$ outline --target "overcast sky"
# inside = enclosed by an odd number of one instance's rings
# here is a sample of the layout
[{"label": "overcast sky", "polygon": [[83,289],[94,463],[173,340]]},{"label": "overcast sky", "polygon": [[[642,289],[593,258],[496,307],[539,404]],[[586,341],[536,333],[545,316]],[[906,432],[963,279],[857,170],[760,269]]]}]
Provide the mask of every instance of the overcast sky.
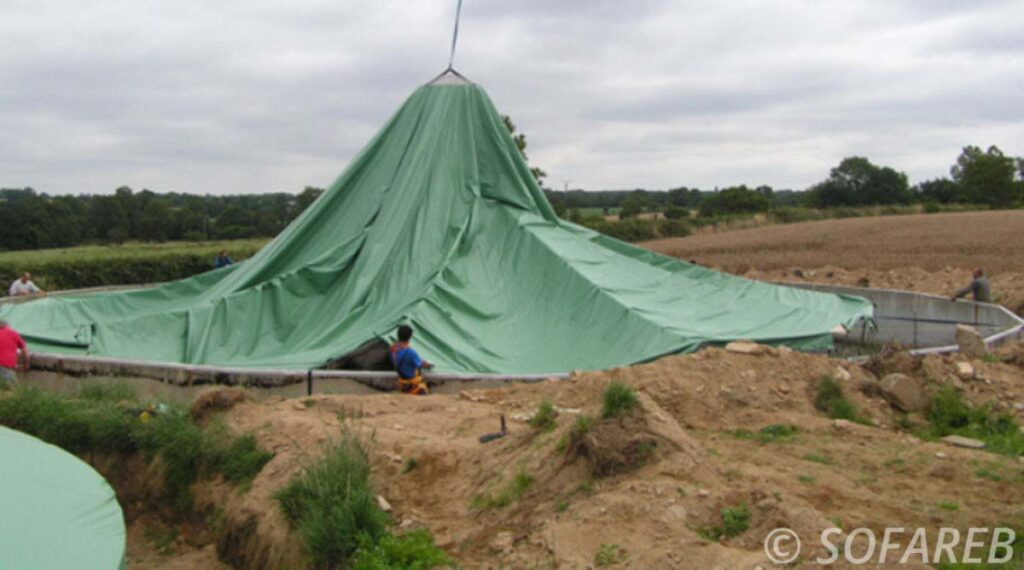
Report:
[{"label": "overcast sky", "polygon": [[[465,0],[455,68],[487,89],[493,100],[528,136],[530,162],[549,172],[548,185],[589,189],[719,187],[742,183],[801,189],[821,179],[845,156],[860,155],[907,172],[913,182],[945,175],[964,144],[997,145],[1010,155],[1024,154],[1024,1],[974,0],[751,0],[747,1]],[[307,185],[327,186],[412,91],[442,70],[447,62],[455,0],[297,1],[0,0],[0,187],[32,187],[48,193],[108,193],[118,186],[195,193],[297,192]]]}]

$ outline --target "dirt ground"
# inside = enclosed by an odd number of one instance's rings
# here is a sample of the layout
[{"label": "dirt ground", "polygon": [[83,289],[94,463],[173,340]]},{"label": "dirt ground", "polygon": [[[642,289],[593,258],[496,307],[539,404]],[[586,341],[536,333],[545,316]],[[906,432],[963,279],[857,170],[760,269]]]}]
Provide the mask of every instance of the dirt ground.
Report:
[{"label": "dirt ground", "polygon": [[1024,314],[1024,249],[1020,245],[1024,239],[1024,210],[930,214],[844,219],[765,227],[646,242],[641,244],[656,251],[750,278],[777,281],[802,281],[912,290],[949,296],[970,282],[972,268],[983,267],[990,276],[995,300],[1020,314]]},{"label": "dirt ground", "polygon": [[[128,538],[131,568],[217,568],[222,561],[240,568],[302,567],[302,541],[289,527],[272,496],[347,426],[370,440],[375,486],[391,506],[399,530],[425,526],[464,568],[740,568],[771,567],[762,548],[768,531],[787,526],[806,538],[801,565],[825,552],[809,539],[826,527],[958,527],[1024,524],[1024,460],[922,440],[897,427],[903,417],[877,394],[878,377],[859,365],[822,356],[772,350],[754,356],[708,348],[694,355],[670,357],[635,367],[576,374],[570,379],[418,398],[396,394],[334,396],[242,402],[223,414],[225,422],[238,432],[254,432],[263,446],[277,453],[248,488],[238,491],[213,481],[197,484],[196,496],[215,532],[198,533],[136,516]],[[1024,369],[1018,364],[978,360],[976,380],[956,379],[954,357],[915,358],[901,355],[883,364],[907,373],[929,391],[952,383],[977,403],[990,402],[1024,420]],[[602,393],[611,382],[624,382],[637,390],[642,408],[633,419],[598,422],[590,432],[604,448],[640,449],[644,454],[606,455],[602,459],[629,457],[638,462],[634,468],[611,469],[612,475],[595,475],[596,460],[566,448],[563,442],[581,414],[599,418]],[[814,408],[815,385],[826,374],[840,379],[846,393],[873,425],[835,423]],[[718,542],[703,537],[701,531],[722,523],[721,510],[743,506],[750,513],[749,530]],[[756,431],[774,424],[796,425],[797,435],[770,443],[737,436],[735,430]],[[557,429],[543,433],[524,422],[545,399],[558,407]],[[487,505],[480,497],[501,495],[518,476],[533,481],[506,506]],[[509,436],[483,445],[477,437],[497,430],[501,414],[509,418]]]}]

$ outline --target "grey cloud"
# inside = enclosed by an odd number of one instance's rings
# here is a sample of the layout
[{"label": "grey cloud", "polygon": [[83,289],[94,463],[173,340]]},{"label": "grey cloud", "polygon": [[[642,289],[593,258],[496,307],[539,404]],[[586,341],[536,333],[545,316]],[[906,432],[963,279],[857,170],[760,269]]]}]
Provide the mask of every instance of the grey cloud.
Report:
[{"label": "grey cloud", "polygon": [[[743,183],[802,188],[820,179],[844,156],[857,153],[906,171],[915,180],[944,175],[961,145],[998,144],[1011,154],[1024,154],[1024,112],[1019,104],[1024,94],[1024,42],[1015,27],[1024,17],[1024,6],[1015,1],[974,3],[928,0],[811,3],[797,0],[711,2],[576,0],[466,1],[456,68],[480,83],[528,135],[530,159],[550,173],[554,187],[566,180],[588,189],[692,185],[706,187]],[[6,47],[0,55],[0,187],[29,185],[48,192],[109,192],[123,183],[158,191],[223,192],[297,191],[307,184],[327,185],[413,90],[442,69],[446,61],[454,2],[385,1],[359,4],[322,0],[295,2],[128,2],[102,0],[83,6],[68,2],[12,2],[0,24]]]}]

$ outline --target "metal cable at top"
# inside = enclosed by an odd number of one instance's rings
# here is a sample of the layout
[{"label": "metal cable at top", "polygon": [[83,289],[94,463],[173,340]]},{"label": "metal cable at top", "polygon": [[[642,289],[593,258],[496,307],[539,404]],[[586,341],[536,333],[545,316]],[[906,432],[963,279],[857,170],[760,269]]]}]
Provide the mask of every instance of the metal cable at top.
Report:
[{"label": "metal cable at top", "polygon": [[448,70],[453,69],[453,62],[455,53],[458,34],[460,14],[461,14],[462,0],[458,0],[457,5],[453,35],[448,66]]}]

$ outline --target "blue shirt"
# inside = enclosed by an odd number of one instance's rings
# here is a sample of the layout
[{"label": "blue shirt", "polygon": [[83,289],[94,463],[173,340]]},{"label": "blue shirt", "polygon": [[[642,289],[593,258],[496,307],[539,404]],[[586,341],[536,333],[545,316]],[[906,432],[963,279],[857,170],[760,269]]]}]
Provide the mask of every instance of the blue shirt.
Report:
[{"label": "blue shirt", "polygon": [[401,378],[406,379],[410,379],[415,378],[423,363],[422,359],[414,349],[410,347],[405,347],[391,353],[393,365]]},{"label": "blue shirt", "polygon": [[218,256],[215,261],[215,268],[220,268],[234,264],[230,257],[226,256]]}]

